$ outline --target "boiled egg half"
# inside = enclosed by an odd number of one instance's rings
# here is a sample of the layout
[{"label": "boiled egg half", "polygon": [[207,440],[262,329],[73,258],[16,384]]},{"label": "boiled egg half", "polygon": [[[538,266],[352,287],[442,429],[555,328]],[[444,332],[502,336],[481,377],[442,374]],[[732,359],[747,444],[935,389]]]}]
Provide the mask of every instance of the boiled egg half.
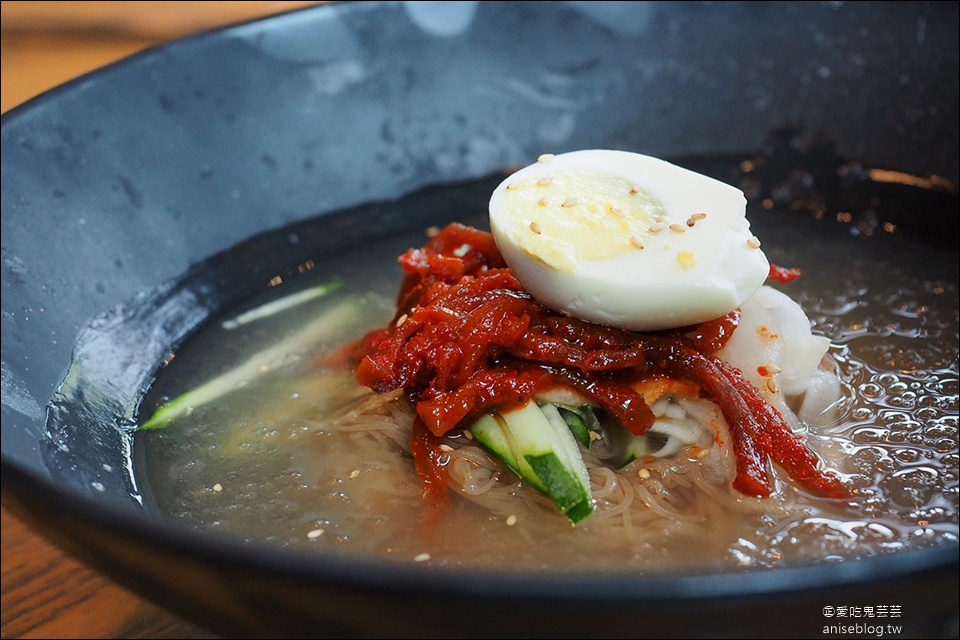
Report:
[{"label": "boiled egg half", "polygon": [[652,331],[686,326],[717,318],[739,307],[765,283],[770,266],[745,216],[746,200],[740,189],[654,157],[618,150],[584,150],[556,155],[544,154],[537,162],[510,175],[493,192],[489,205],[490,229],[505,260],[525,289],[545,306],[569,316],[633,331]]}]

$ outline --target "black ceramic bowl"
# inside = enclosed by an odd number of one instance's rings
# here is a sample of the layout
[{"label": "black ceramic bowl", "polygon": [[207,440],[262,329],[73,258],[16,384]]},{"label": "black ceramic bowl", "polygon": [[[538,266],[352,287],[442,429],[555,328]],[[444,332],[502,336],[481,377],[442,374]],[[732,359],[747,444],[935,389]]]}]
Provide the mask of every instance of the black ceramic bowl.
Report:
[{"label": "black ceramic bowl", "polygon": [[[425,219],[400,215],[388,202],[414,192],[429,206],[445,207],[422,188],[479,179],[551,152],[609,146],[670,158],[759,150],[788,127],[787,152],[812,149],[956,183],[958,170],[958,15],[956,3],[450,3],[331,4],[218,31],[142,53],[56,89],[2,116],[2,503],[58,544],[124,585],[213,630],[235,636],[573,637],[578,636],[820,636],[828,622],[823,607],[853,604],[901,606],[905,636],[956,636],[958,550],[951,546],[775,571],[640,576],[563,573],[546,576],[394,565],[317,556],[196,533],[144,510],[129,465],[130,424],[161,357],[217,310],[243,299],[256,279],[217,269],[221,257],[244,251],[245,242],[322,215],[380,201],[376,228],[340,212],[304,239],[292,260],[417,228]],[[956,252],[957,211],[925,210],[898,222],[930,244]]]}]

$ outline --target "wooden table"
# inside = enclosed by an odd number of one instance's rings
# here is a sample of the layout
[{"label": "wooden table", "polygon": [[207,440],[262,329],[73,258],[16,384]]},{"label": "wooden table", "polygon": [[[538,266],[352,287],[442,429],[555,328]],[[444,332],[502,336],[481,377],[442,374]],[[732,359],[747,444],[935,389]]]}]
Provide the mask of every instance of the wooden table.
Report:
[{"label": "wooden table", "polygon": [[[5,2],[0,3],[2,11],[2,37],[0,51],[0,77],[2,81],[0,109],[4,112],[38,94],[79,75],[147,47],[208,29],[317,3],[313,2]],[[26,526],[6,509],[2,509],[2,638],[213,638],[217,636],[144,600],[95,571],[72,559]]]}]

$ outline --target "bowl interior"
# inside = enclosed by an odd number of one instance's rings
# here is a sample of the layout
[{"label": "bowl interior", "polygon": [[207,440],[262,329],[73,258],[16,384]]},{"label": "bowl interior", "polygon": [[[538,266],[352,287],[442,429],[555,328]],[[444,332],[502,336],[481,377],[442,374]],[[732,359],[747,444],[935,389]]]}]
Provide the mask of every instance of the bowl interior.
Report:
[{"label": "bowl interior", "polygon": [[[462,3],[433,14],[417,3],[345,3],[299,11],[156,48],[70,83],[2,116],[3,502],[76,554],[165,603],[228,630],[268,629],[260,605],[285,595],[292,604],[291,629],[302,631],[324,618],[333,630],[384,630],[361,616],[347,594],[379,594],[399,608],[383,618],[400,624],[409,571],[315,559],[209,539],[146,514],[131,463],[131,439],[139,405],[163,357],[210,317],[249,298],[268,274],[369,240],[389,238],[474,206],[503,169],[527,163],[541,152],[608,147],[678,158],[790,149],[823,167],[838,157],[957,184],[957,6],[871,5],[633,3]],[[878,585],[891,576],[911,576],[939,592],[938,571],[956,576],[956,548],[910,557],[747,577],[735,583],[689,575],[649,582],[628,577],[595,585],[594,604],[641,599],[719,599],[710,610],[736,628],[729,595],[750,594],[750,606],[761,606],[765,592],[803,592],[821,583]],[[504,587],[501,576],[465,587],[460,578],[413,571],[423,598],[459,588],[493,599],[526,595],[548,610],[581,575],[546,584],[515,575]],[[896,222],[933,248],[956,257],[957,213],[952,205],[899,213]],[[242,595],[242,606],[178,585],[173,567]],[[313,613],[291,587],[332,602]],[[471,184],[459,202],[429,186]],[[531,633],[557,632],[562,616],[543,628],[529,621]],[[222,577],[242,567],[245,578],[224,586]],[[808,600],[812,612],[830,603]],[[410,634],[431,628],[410,623]]]}]

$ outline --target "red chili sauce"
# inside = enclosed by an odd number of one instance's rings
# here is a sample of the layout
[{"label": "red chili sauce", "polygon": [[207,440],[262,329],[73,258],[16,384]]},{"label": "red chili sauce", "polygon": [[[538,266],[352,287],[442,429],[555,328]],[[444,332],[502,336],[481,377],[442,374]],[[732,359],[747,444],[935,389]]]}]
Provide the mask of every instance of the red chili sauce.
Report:
[{"label": "red chili sauce", "polygon": [[[389,326],[369,332],[356,346],[358,382],[380,393],[402,388],[417,411],[411,450],[427,493],[441,489],[445,475],[438,463],[438,438],[485,413],[523,403],[535,393],[560,385],[575,389],[615,417],[633,434],[642,434],[655,422],[653,413],[631,384],[646,376],[664,375],[696,383],[702,396],[720,407],[730,426],[736,460],[735,489],[749,496],[768,497],[771,490],[766,461],[771,458],[796,482],[817,495],[844,499],[850,493],[838,478],[818,468],[816,457],[756,388],[744,379],[740,371],[714,356],[729,340],[740,318],[739,310],[696,326],[651,333],[629,332],[564,316],[545,308],[526,292],[506,265],[490,233],[455,223],[444,228],[422,248],[409,250],[398,259],[406,275],[399,294],[397,313]],[[800,270],[772,266],[769,278],[783,283],[798,277]]]}]

